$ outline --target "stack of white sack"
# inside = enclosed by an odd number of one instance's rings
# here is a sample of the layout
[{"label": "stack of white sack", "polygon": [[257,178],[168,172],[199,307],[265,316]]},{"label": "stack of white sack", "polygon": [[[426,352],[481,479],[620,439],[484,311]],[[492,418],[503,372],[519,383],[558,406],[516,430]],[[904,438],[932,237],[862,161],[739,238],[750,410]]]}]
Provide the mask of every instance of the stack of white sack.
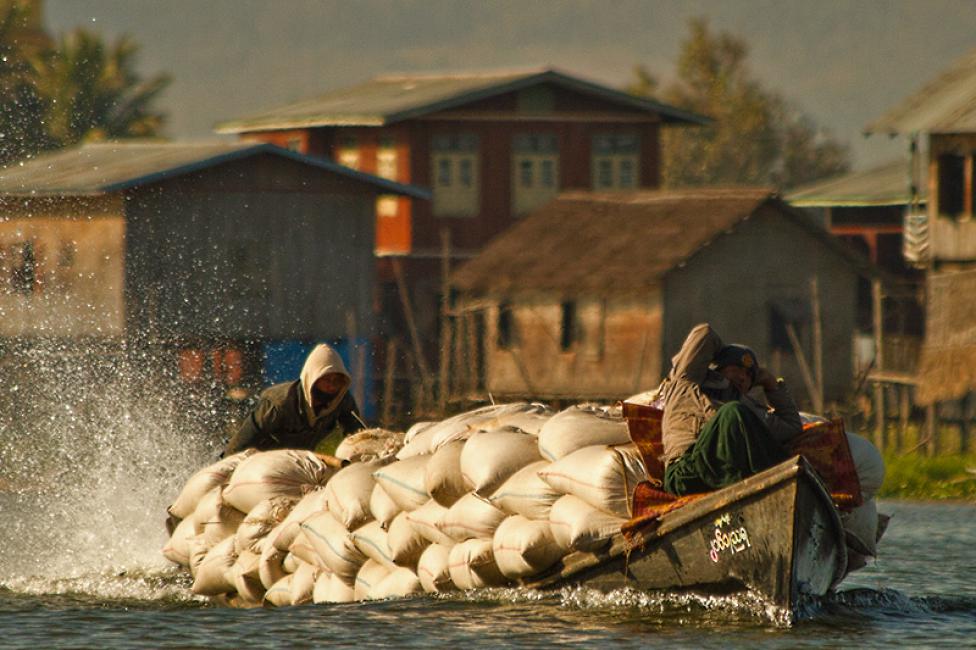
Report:
[{"label": "stack of white sack", "polygon": [[231,458],[201,472],[210,482],[193,476],[177,501],[184,516],[163,551],[168,558],[189,568],[194,575],[194,592],[240,606],[348,602],[517,583],[546,572],[571,552],[600,550],[630,516],[630,496],[637,483],[648,478],[639,451],[630,441],[625,420],[606,409],[582,406],[555,413],[538,404],[518,403],[489,406],[437,422],[416,424],[405,434],[374,432],[344,441],[336,453],[351,462],[336,473],[311,452],[288,450],[253,453],[235,462]]}]

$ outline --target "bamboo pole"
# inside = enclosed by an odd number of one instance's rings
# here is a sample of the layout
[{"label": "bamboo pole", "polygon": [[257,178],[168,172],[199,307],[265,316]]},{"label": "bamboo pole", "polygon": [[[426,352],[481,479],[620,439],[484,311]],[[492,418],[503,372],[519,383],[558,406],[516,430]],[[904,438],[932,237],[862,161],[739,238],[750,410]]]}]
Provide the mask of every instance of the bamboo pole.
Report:
[{"label": "bamboo pole", "polygon": [[817,413],[823,415],[824,393],[823,360],[823,339],[821,306],[818,279],[815,275],[810,281],[811,289],[813,344],[814,377],[818,394],[816,402],[821,405],[821,409]]},{"label": "bamboo pole", "polygon": [[349,309],[346,313],[346,336],[348,343],[348,355],[351,367],[350,371],[353,377],[352,392],[355,400],[360,409],[365,409],[365,374],[364,370],[365,362],[365,351],[358,343],[358,331],[355,310]]},{"label": "bamboo pole", "polygon": [[786,323],[786,330],[799,366],[805,384],[815,412],[819,414],[823,412],[823,405],[818,393],[814,378],[799,341],[795,328],[792,323]]},{"label": "bamboo pole", "polygon": [[911,406],[910,401],[910,386],[906,385],[899,386],[899,422],[895,439],[893,443],[894,450],[900,452],[904,446],[904,442],[906,438],[910,415]]},{"label": "bamboo pole", "polygon": [[[884,371],[883,346],[883,317],[882,288],[880,279],[876,278],[872,280],[872,303],[875,352],[875,371]],[[877,381],[874,385],[874,403],[875,419],[874,442],[879,450],[884,450],[885,418],[885,410],[883,385]]]},{"label": "bamboo pole", "polygon": [[381,423],[384,428],[389,428],[392,422],[392,405],[394,393],[395,371],[397,345],[395,339],[387,340],[384,377],[384,390]]},{"label": "bamboo pole", "polygon": [[450,231],[446,226],[440,230],[442,248],[441,253],[441,294],[439,372],[438,399],[439,410],[441,414],[445,412],[448,400],[450,369],[451,334],[449,313],[451,297],[450,270],[450,262],[451,244]]},{"label": "bamboo pole", "polygon": [[[399,258],[391,257],[391,263],[408,327],[414,352],[415,359],[420,375],[419,379],[423,388],[421,403],[430,393],[430,372],[422,348],[407,287]],[[422,404],[418,403],[416,408],[421,409]]]},{"label": "bamboo pole", "polygon": [[925,430],[926,434],[925,441],[925,451],[927,456],[934,456],[937,450],[936,435],[937,437],[937,404],[934,402],[926,407],[926,415]]}]

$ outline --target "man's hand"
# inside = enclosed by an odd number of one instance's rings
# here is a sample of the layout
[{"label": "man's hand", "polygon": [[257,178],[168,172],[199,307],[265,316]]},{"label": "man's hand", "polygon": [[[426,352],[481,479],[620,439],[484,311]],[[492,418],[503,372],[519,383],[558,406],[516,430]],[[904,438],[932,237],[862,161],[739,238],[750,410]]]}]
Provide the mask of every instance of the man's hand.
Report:
[{"label": "man's hand", "polygon": [[766,392],[771,392],[777,390],[778,386],[776,377],[765,367],[757,367],[756,372],[756,384],[761,385]]}]

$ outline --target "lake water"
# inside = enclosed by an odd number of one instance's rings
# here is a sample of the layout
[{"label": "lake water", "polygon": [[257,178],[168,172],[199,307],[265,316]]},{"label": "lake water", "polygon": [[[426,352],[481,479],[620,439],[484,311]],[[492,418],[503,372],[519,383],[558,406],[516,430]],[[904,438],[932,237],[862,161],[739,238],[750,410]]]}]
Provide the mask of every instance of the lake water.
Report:
[{"label": "lake water", "polygon": [[881,510],[894,515],[876,562],[847,580],[837,595],[810,606],[807,618],[791,627],[780,625],[761,603],[747,599],[709,598],[621,591],[605,595],[578,589],[546,594],[513,590],[490,590],[459,595],[344,605],[312,605],[275,610],[232,610],[214,607],[189,596],[187,579],[169,567],[157,552],[165,539],[157,504],[166,500],[153,486],[132,484],[102,496],[119,507],[101,511],[98,520],[77,501],[52,508],[49,496],[4,496],[0,501],[4,517],[0,543],[0,648],[311,648],[325,645],[417,647],[695,647],[699,648],[976,647],[976,506],[885,502]]}]

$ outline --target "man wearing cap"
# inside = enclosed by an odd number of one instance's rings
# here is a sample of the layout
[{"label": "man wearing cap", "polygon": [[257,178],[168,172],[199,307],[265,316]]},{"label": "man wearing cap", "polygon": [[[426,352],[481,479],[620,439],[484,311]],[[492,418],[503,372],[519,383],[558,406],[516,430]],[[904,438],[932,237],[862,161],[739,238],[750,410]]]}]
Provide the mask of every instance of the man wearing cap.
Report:
[{"label": "man wearing cap", "polygon": [[345,436],[364,428],[355,400],[349,390],[351,378],[338,353],[327,344],[317,344],[307,358],[298,380],[274,385],[262,392],[258,404],[226,446],[224,457],[251,447],[261,450],[284,448],[308,449],[331,455]]},{"label": "man wearing cap", "polygon": [[[802,431],[802,423],[796,406],[785,384],[759,365],[754,352],[744,345],[726,345],[708,323],[702,323],[691,330],[677,355],[672,358],[672,368],[661,387],[664,408],[662,437],[665,464],[664,489],[674,494],[684,494],[714,490],[738,481],[788,458],[783,445]],[[762,386],[767,404],[760,401],[748,393],[757,386]]]}]

